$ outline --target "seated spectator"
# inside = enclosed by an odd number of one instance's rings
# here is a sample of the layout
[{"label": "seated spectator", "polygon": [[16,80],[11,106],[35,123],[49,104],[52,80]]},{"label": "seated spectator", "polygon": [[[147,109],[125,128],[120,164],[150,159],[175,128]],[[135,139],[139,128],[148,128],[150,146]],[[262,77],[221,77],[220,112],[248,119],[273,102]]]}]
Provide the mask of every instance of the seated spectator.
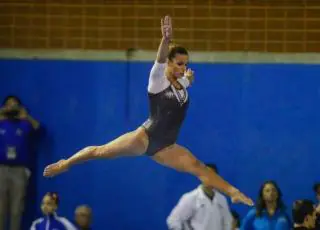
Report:
[{"label": "seated spectator", "polygon": [[57,194],[49,192],[43,198],[41,208],[44,217],[38,219],[33,222],[31,227],[30,230],[58,230],[56,229],[63,230],[77,230],[76,228],[70,221],[63,217],[59,217],[56,213],[59,203],[59,198]]},{"label": "seated spectator", "polygon": [[75,211],[75,220],[76,226],[77,226],[79,230],[91,230],[91,224],[92,216],[92,212],[90,207],[86,205],[80,205],[82,206],[78,206]]},{"label": "seated spectator", "polygon": [[316,219],[316,210],[312,201],[308,200],[299,200],[293,203],[292,215],[294,223],[294,229],[297,230],[302,230],[315,229]]},{"label": "seated spectator", "polygon": [[273,181],[266,181],[261,187],[259,191],[259,195],[258,199],[256,203],[256,207],[249,211],[246,217],[242,220],[241,230],[287,230],[291,229],[290,221],[286,212],[285,211],[285,207],[282,200],[282,194],[277,184]]}]

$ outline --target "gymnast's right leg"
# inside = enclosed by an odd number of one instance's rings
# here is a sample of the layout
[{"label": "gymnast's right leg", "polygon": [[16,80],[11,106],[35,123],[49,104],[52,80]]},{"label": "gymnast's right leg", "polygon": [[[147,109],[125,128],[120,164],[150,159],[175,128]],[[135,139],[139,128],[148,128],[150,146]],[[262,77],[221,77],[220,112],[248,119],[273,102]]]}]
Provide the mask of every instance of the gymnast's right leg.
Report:
[{"label": "gymnast's right leg", "polygon": [[53,164],[47,166],[44,171],[44,176],[51,177],[59,174],[67,170],[74,165],[80,163],[90,160],[103,158],[106,159],[111,159],[120,157],[135,156],[139,156],[145,153],[148,146],[148,137],[144,129],[140,127],[132,132],[127,133],[104,145],[98,146],[90,146],[83,149],[79,151],[69,158],[61,160]]},{"label": "gymnast's right leg", "polygon": [[155,154],[152,158],[154,160],[158,163],[167,167],[173,168],[177,171],[188,173],[198,178],[204,184],[217,189],[229,196],[230,196],[233,202],[241,202],[248,205],[253,205],[252,200],[246,196],[237,189],[231,185],[212,170],[208,168],[200,161],[187,149],[179,145],[175,144],[161,150]]}]

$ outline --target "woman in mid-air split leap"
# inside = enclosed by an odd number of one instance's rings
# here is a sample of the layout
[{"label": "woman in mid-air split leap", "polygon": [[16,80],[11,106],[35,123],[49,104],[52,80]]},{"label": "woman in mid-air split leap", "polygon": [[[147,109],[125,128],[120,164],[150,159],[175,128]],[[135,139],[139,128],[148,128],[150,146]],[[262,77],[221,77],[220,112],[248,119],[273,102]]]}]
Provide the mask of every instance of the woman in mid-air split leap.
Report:
[{"label": "woman in mid-air split leap", "polygon": [[79,151],[69,158],[61,160],[46,167],[44,171],[44,176],[51,177],[66,171],[75,164],[95,159],[112,159],[122,157],[147,155],[152,159],[160,164],[174,169],[181,172],[189,173],[197,177],[202,183],[213,187],[231,197],[233,202],[240,202],[250,206],[254,204],[251,199],[246,196],[207,167],[203,163],[193,156],[191,152],[183,146],[176,144],[180,129],[185,118],[189,103],[189,97],[187,89],[194,80],[193,71],[187,68],[188,61],[189,57],[188,52],[184,47],[176,46],[169,48],[172,36],[172,25],[170,16],[166,16],[161,22],[161,26],[162,38],[159,46],[156,60],[150,72],[148,88],[148,93],[150,109],[150,116],[142,125],[135,130],[127,133],[104,145],[98,146],[89,146]]}]

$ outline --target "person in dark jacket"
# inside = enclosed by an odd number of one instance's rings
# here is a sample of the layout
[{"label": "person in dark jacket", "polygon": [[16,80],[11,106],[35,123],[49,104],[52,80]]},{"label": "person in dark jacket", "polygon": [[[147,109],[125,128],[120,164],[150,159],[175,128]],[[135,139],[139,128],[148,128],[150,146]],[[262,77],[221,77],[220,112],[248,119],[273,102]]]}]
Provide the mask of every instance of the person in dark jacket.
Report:
[{"label": "person in dark jacket", "polygon": [[316,222],[316,229],[318,230],[318,229],[320,230],[320,183],[318,182],[319,183],[315,183],[313,187],[313,190],[316,196],[316,205],[315,203],[317,215]]},{"label": "person in dark jacket", "polygon": [[294,202],[292,210],[292,215],[294,223],[294,230],[314,230],[316,226],[316,210],[313,202],[309,200],[299,200]]},{"label": "person in dark jacket", "polygon": [[90,207],[86,205],[81,205],[77,207],[75,211],[75,220],[76,226],[77,226],[79,230],[92,230],[91,226],[92,216],[92,211]]}]

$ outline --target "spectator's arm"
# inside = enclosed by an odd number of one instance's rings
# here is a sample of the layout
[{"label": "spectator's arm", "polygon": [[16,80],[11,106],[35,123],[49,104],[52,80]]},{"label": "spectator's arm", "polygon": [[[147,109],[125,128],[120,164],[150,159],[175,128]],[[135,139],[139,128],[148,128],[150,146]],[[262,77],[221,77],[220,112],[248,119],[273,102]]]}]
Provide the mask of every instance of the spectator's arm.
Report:
[{"label": "spectator's arm", "polygon": [[241,226],[241,228],[239,229],[244,230],[253,230],[253,222],[255,218],[256,214],[256,213],[255,209],[253,209],[249,211],[247,215],[243,218]]},{"label": "spectator's arm", "polygon": [[185,228],[183,227],[186,222],[192,218],[192,216],[194,209],[194,198],[188,195],[184,195],[179,201],[177,205],[174,208],[167,219],[167,224],[169,229],[172,230],[182,230]]},{"label": "spectator's arm", "polygon": [[19,117],[20,119],[24,119],[30,122],[33,128],[33,129],[37,130],[40,126],[40,123],[29,114],[25,108],[21,107],[20,109],[20,113]]},{"label": "spectator's arm", "polygon": [[40,125],[41,124],[30,115],[28,114],[26,118],[31,124],[34,129],[37,130],[39,129]]}]

